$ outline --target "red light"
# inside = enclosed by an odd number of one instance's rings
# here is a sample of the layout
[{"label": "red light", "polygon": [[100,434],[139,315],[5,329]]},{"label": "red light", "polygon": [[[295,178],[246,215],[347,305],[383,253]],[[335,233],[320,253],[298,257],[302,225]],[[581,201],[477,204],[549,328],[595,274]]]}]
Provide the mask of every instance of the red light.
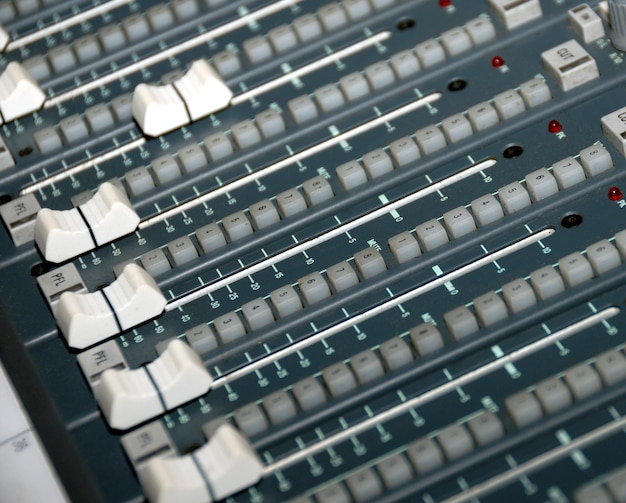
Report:
[{"label": "red light", "polygon": [[548,125],[548,129],[550,133],[557,133],[561,132],[563,128],[559,121],[555,120],[551,120]]},{"label": "red light", "polygon": [[491,65],[495,68],[497,68],[502,67],[505,63],[503,58],[499,56],[494,56],[491,61]]},{"label": "red light", "polygon": [[439,6],[443,8],[448,7],[452,4],[452,1],[450,0],[439,0]]},{"label": "red light", "polygon": [[614,186],[609,188],[608,192],[608,196],[609,200],[613,201],[617,201],[623,198],[623,195],[621,191],[618,187]]}]

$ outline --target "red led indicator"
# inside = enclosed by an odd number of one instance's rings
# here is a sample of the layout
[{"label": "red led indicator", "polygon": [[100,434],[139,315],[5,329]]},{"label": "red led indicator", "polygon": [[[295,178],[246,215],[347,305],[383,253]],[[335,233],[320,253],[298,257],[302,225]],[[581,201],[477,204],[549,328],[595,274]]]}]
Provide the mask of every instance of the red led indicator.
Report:
[{"label": "red led indicator", "polygon": [[450,0],[439,0],[439,6],[445,8],[445,7],[449,7],[452,3],[452,1]]},{"label": "red led indicator", "polygon": [[563,130],[562,126],[559,121],[555,120],[551,120],[548,125],[548,129],[550,133],[559,133]]},{"label": "red led indicator", "polygon": [[503,66],[505,63],[503,58],[499,56],[494,56],[491,61],[491,65],[495,68],[499,68]]},{"label": "red led indicator", "polygon": [[609,200],[613,201],[617,201],[623,198],[623,195],[621,191],[618,187],[614,186],[609,188],[608,192],[608,196]]}]

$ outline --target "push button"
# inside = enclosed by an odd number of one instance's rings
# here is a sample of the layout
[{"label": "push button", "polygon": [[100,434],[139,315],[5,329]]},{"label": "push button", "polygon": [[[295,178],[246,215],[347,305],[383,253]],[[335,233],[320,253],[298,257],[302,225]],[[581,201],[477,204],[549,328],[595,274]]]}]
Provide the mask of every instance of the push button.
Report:
[{"label": "push button", "polygon": [[541,54],[542,61],[546,69],[558,83],[562,90],[566,92],[598,78],[600,74],[595,60],[591,56],[577,41],[572,39],[549,50]]},{"label": "push button", "polygon": [[605,32],[602,20],[598,14],[587,4],[582,4],[569,10],[568,15],[570,25],[576,34],[587,44],[605,36]]},{"label": "push button", "polygon": [[34,240],[34,232],[36,216],[41,208],[36,198],[32,193],[0,206],[0,216],[8,229],[15,245],[19,246]]},{"label": "push button", "polygon": [[622,155],[626,156],[626,107],[624,107],[602,117],[601,122],[602,130],[604,134],[611,143]]},{"label": "push button", "polygon": [[543,16],[541,5],[539,0],[489,0],[490,5],[505,24],[507,29],[511,30],[528,23]]}]

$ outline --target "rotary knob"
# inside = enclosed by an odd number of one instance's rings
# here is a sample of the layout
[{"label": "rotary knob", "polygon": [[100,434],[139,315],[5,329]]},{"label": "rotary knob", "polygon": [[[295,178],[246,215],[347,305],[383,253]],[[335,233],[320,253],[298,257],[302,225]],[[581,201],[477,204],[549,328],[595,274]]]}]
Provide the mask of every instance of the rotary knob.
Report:
[{"label": "rotary knob", "polygon": [[609,0],[609,6],[611,30],[610,36],[613,44],[619,51],[626,51],[626,0]]}]

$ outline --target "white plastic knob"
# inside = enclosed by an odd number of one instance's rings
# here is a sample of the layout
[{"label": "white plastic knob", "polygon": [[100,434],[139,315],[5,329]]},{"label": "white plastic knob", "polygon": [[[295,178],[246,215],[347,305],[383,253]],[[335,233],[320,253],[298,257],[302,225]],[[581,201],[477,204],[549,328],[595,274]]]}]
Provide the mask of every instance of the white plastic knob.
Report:
[{"label": "white plastic knob", "polygon": [[198,355],[191,347],[179,340],[174,340],[167,347],[160,357],[147,366],[150,373],[161,394],[163,401],[168,409],[173,408],[181,404],[205,394],[211,387],[212,379]]},{"label": "white plastic knob", "polygon": [[109,425],[113,428],[123,430],[163,413],[164,408],[159,398],[158,393],[145,368],[144,367],[134,370],[107,369],[102,374],[99,382],[94,387],[94,395]]},{"label": "white plastic knob", "polygon": [[192,456],[183,456],[167,457],[157,456],[151,459],[148,465],[139,469],[138,474],[149,503],[211,503],[212,500],[206,484]]},{"label": "white plastic knob", "polygon": [[0,25],[0,52],[3,52],[6,48],[8,44],[10,39],[10,35],[4,27],[4,26]]},{"label": "white plastic knob", "polygon": [[190,119],[183,101],[172,84],[162,85],[152,85],[141,83],[135,89],[132,101],[132,113],[139,126],[146,135],[157,137],[190,123]]},{"label": "white plastic knob", "polygon": [[220,426],[208,444],[199,449],[196,453],[196,458],[211,486],[213,496],[218,500],[223,499],[252,485],[260,479],[263,469],[263,465],[245,437],[231,425],[227,423]]},{"label": "white plastic knob", "polygon": [[132,110],[133,116],[144,133],[149,136],[156,137],[179,128],[189,123],[200,119],[229,106],[233,96],[232,92],[217,73],[205,59],[194,61],[186,73],[173,83],[160,85],[139,84],[135,89],[132,102]]},{"label": "white plastic knob", "polygon": [[200,119],[225,108],[230,104],[233,94],[229,87],[225,84],[217,73],[209,64],[206,60],[196,60],[192,64],[184,76],[174,82],[174,86],[182,98],[186,106],[192,121]]},{"label": "white plastic knob", "polygon": [[161,314],[166,304],[166,300],[152,276],[146,271],[134,263],[127,264],[116,280],[103,290],[116,315],[122,330],[126,330],[155,317]]},{"label": "white plastic knob", "polygon": [[102,290],[91,293],[79,293],[68,291],[61,294],[56,311],[56,318],[60,329],[70,347],[82,349],[102,341],[127,329],[154,318],[161,314],[166,304],[166,300],[152,276],[133,262],[126,265],[118,279]]},{"label": "white plastic knob", "polygon": [[22,117],[40,109],[43,104],[45,99],[45,95],[38,84],[24,67],[19,63],[14,61],[9,63],[0,76],[0,112],[5,122],[11,121],[17,118]]},{"label": "white plastic knob", "polygon": [[93,235],[98,246],[108,243],[122,236],[134,232],[140,222],[140,218],[133,208],[129,200],[122,190],[108,182],[104,182],[92,198],[80,206],[83,216]]},{"label": "white plastic knob", "polygon": [[77,208],[61,211],[42,208],[37,214],[34,233],[36,243],[46,260],[56,263],[62,262],[74,256],[79,255],[95,248],[95,244],[90,233],[89,228]]},{"label": "white plastic knob", "polygon": [[611,29],[610,36],[613,44],[619,51],[626,51],[626,0],[609,0],[610,21]]},{"label": "white plastic knob", "polygon": [[106,182],[101,185],[96,193],[85,203],[69,210],[54,210],[47,208],[43,208],[38,212],[35,224],[35,240],[46,260],[57,263],[70,259],[123,236],[133,232],[138,226],[140,219],[125,194],[113,184]]},{"label": "white plastic knob", "polygon": [[94,394],[109,425],[116,429],[125,430],[207,393],[212,386],[212,377],[195,351],[181,340],[175,339],[169,343],[164,352],[155,360],[146,366],[134,370],[111,368],[104,371],[99,381],[94,384]]},{"label": "white plastic knob", "polygon": [[[231,425],[231,424],[227,423],[220,426],[207,444],[188,455],[176,457],[155,457],[149,460],[139,469],[138,474],[143,487],[151,503],[178,503],[182,501],[189,503],[211,503],[210,495],[220,500],[247,488],[259,481],[263,471],[263,466],[259,458],[246,439]],[[210,487],[210,493],[206,486],[207,481]],[[200,485],[204,482],[204,489]]]}]

